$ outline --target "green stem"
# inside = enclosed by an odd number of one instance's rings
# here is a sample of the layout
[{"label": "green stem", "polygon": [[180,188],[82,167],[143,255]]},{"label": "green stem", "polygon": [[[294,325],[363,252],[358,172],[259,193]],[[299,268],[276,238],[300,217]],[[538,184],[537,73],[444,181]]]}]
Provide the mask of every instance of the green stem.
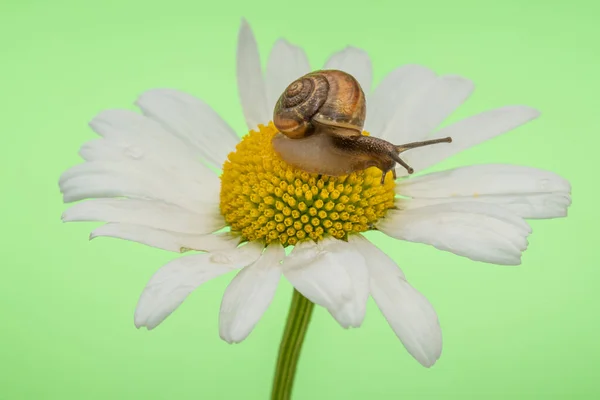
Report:
[{"label": "green stem", "polygon": [[281,341],[273,385],[271,399],[274,400],[289,400],[291,396],[292,388],[297,364],[304,339],[311,317],[314,304],[294,289],[292,300],[288,314],[285,330]]}]

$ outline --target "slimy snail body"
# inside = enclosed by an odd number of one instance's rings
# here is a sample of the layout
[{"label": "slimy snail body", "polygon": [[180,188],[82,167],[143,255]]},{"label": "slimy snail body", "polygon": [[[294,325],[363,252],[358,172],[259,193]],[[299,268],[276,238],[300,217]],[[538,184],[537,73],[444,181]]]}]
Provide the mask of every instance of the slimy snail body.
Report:
[{"label": "slimy snail body", "polygon": [[443,142],[450,143],[452,138],[446,138],[396,145],[379,138],[362,135],[366,114],[366,104],[364,92],[356,79],[349,74],[336,70],[320,70],[304,75],[290,84],[281,95],[274,109],[273,122],[279,133],[275,135],[272,141],[273,148],[284,161],[293,166],[308,172],[331,176],[340,176],[371,167],[376,167],[382,171],[381,183],[390,170],[396,179],[395,169],[396,163],[400,164],[412,175],[413,169],[400,158],[399,154],[410,149]]}]

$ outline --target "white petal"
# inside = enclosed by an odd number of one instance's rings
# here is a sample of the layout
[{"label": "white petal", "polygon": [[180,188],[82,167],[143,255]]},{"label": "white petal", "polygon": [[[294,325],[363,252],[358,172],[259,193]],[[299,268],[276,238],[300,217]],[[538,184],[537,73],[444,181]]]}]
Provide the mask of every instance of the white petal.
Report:
[{"label": "white petal", "polygon": [[210,170],[197,161],[198,152],[193,148],[164,128],[157,122],[146,116],[127,110],[112,109],[100,112],[88,125],[104,139],[87,142],[81,149],[80,153],[84,159],[91,161],[134,161],[141,160],[152,161],[168,170],[176,168],[183,170],[186,176],[192,176],[199,173],[212,175],[212,180],[219,181]]},{"label": "white petal", "polygon": [[92,197],[136,197],[160,200],[192,209],[198,208],[198,203],[217,202],[220,188],[220,180],[211,170],[196,160],[196,154],[180,140],[168,132],[155,121],[149,118],[130,111],[122,110],[109,110],[101,113],[91,121],[90,126],[103,138],[86,143],[79,152],[88,162],[74,167],[63,173],[59,181],[66,203]]},{"label": "white petal", "polygon": [[531,167],[503,164],[486,164],[462,167],[428,174],[402,181],[398,186],[398,193],[405,196],[434,198],[435,197],[457,197],[502,194],[522,194],[535,193],[570,192],[571,186],[568,181],[552,172]]},{"label": "white petal", "polygon": [[[178,138],[165,129],[157,122],[145,116],[129,110],[115,109],[109,109],[101,112],[89,123],[90,127],[100,136],[107,139],[124,139],[139,142],[145,142],[147,140],[154,144],[153,149],[160,151],[166,155],[170,151],[180,151],[179,157],[185,156],[188,158],[193,158],[195,153]],[[130,156],[134,158],[138,158],[136,152],[132,151]],[[157,143],[163,146],[156,146]],[[169,149],[164,147],[169,145]]]},{"label": "white petal", "polygon": [[266,70],[266,83],[268,103],[268,110],[272,112],[278,99],[287,87],[293,81],[310,72],[310,66],[306,55],[303,49],[291,44],[285,40],[279,38],[275,43],[269,57]]},{"label": "white petal", "polygon": [[372,83],[372,63],[366,51],[350,46],[342,50],[331,55],[324,65],[324,69],[335,69],[343,71],[353,76],[358,81],[366,95],[370,94]]},{"label": "white petal", "polygon": [[[539,116],[539,112],[532,108],[524,106],[508,106],[479,114],[460,121],[442,129],[435,134],[435,138],[452,137],[453,143],[443,143],[410,150],[403,154],[403,159],[417,172],[423,170],[440,162],[453,155],[515,128]],[[407,175],[406,169],[397,168],[398,177]]]},{"label": "white petal", "polygon": [[215,166],[221,168],[228,154],[234,150],[239,138],[229,125],[206,103],[186,93],[171,89],[154,89],[145,92],[137,99],[136,104],[142,110],[144,114],[159,122],[163,127],[189,146],[193,148],[204,158]]},{"label": "white petal", "polygon": [[[131,158],[127,151],[128,145],[122,141],[110,140],[102,138],[86,142],[80,147],[79,154],[85,161],[122,161]],[[137,154],[134,149],[133,155]]]},{"label": "white petal", "polygon": [[187,250],[210,251],[235,248],[239,243],[239,237],[233,236],[229,232],[214,234],[208,234],[196,235],[172,232],[143,226],[123,223],[108,223],[94,230],[90,235],[90,240],[99,237],[110,237],[137,242],[146,245],[169,251],[180,252]]},{"label": "white petal", "polygon": [[404,275],[392,259],[366,239],[360,235],[351,235],[350,242],[355,245],[367,260],[370,279],[370,287],[371,295],[389,324],[410,354],[425,367],[430,367],[439,359],[442,349],[442,334],[437,314],[428,300],[407,282]]},{"label": "white petal", "polygon": [[236,269],[242,268],[252,263],[260,256],[263,246],[257,243],[250,243],[234,250],[185,256],[172,261],[161,268],[154,274],[143,291],[137,305],[135,313],[135,324],[138,328],[145,326],[150,330],[157,326],[179,306],[193,290],[209,280]]},{"label": "white petal", "polygon": [[431,81],[412,96],[395,114],[390,122],[390,131],[385,133],[388,140],[398,145],[411,142],[423,140],[468,98],[474,89],[473,83],[463,77],[452,75],[438,77]]},{"label": "white petal", "polygon": [[242,20],[239,32],[236,62],[238,90],[245,118],[249,129],[256,129],[259,124],[265,124],[270,121],[272,110],[267,110],[267,102],[265,86],[262,73],[259,53],[256,41],[252,31],[246,20]]},{"label": "white petal", "polygon": [[570,194],[556,193],[536,193],[538,194],[516,195],[487,195],[468,198],[460,197],[430,198],[417,198],[397,201],[397,205],[402,209],[414,209],[433,205],[468,201],[492,204],[498,205],[523,218],[530,219],[546,219],[566,217],[568,208],[571,204],[572,200]]},{"label": "white petal", "polygon": [[168,171],[151,161],[139,160],[135,161],[96,161],[88,162],[75,166],[64,172],[60,179],[59,184],[65,203],[91,198],[124,197],[153,199],[176,205],[187,209],[193,212],[204,205],[218,203],[219,190],[218,179],[214,174],[201,174],[186,181],[185,178],[189,171],[179,170]]},{"label": "white petal", "polygon": [[257,261],[241,270],[228,286],[221,302],[219,331],[222,339],[229,343],[238,343],[246,338],[260,319],[270,304],[275,294],[281,275],[281,261],[285,256],[285,252],[280,243],[269,245]]},{"label": "white petal", "polygon": [[67,222],[80,221],[93,221],[114,222],[138,225],[174,232],[193,234],[204,234],[211,233],[225,226],[225,222],[220,213],[218,204],[204,205],[195,212],[191,212],[180,207],[158,201],[148,200],[120,199],[96,199],[82,202],[75,205],[66,210],[63,215],[63,221]]},{"label": "white petal", "polygon": [[418,93],[435,81],[436,76],[434,72],[425,67],[418,65],[406,65],[392,71],[382,80],[373,93],[367,100],[367,105],[368,111],[365,125],[365,129],[374,136],[394,141],[393,133],[400,131],[401,121],[394,117],[397,113],[401,113],[410,103],[410,101]]},{"label": "white petal", "polygon": [[314,303],[325,307],[340,324],[343,328],[356,327],[361,325],[364,318],[366,303],[368,296],[368,274],[363,256],[350,243],[330,238],[316,244],[311,241],[300,242],[283,261],[283,271],[285,276],[297,290]]},{"label": "white petal", "polygon": [[399,182],[397,186],[397,191],[400,195],[416,198],[403,202],[403,207],[413,208],[442,203],[462,201],[471,201],[493,203],[503,206],[518,215],[525,218],[546,218],[563,217],[567,215],[567,209],[571,203],[571,185],[567,180],[552,172],[529,167],[498,164],[487,164],[470,166],[429,174]]},{"label": "white petal", "polygon": [[428,244],[440,250],[447,251],[478,261],[506,265],[517,265],[521,263],[521,254],[527,247],[527,237],[532,231],[525,221],[502,207],[492,204],[471,202],[441,204],[408,210],[389,212],[386,218],[377,225],[378,229],[397,239]]}]

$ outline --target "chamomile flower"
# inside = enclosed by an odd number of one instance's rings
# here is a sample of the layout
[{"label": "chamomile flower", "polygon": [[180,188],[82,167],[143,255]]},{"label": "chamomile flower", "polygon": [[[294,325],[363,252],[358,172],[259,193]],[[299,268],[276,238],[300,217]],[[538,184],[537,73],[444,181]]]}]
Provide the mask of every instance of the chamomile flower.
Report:
[{"label": "chamomile flower", "polygon": [[[165,320],[190,293],[212,278],[239,270],[223,294],[218,331],[222,339],[231,343],[246,339],[271,302],[282,275],[307,299],[327,309],[343,328],[359,327],[364,319],[367,299],[371,296],[402,343],[417,361],[429,368],[441,355],[442,335],[436,312],[426,298],[411,286],[394,261],[361,234],[374,228],[399,240],[423,243],[476,261],[510,265],[519,264],[531,230],[525,219],[564,217],[571,202],[569,182],[553,173],[528,167],[508,165],[476,165],[409,178],[403,169],[397,169],[398,179],[380,182],[381,171],[371,168],[340,177],[322,177],[293,168],[279,158],[270,143],[277,130],[271,121],[274,104],[287,85],[312,69],[303,50],[281,39],[274,44],[263,75],[256,43],[250,27],[243,21],[240,29],[237,54],[237,74],[239,93],[249,131],[241,140],[234,130],[203,101],[177,90],[159,89],[144,92],[136,102],[142,113],[113,109],[99,113],[90,124],[100,138],[84,144],[79,152],[85,162],[66,171],[59,180],[65,203],[81,201],[65,211],[63,221],[101,221],[107,223],[93,231],[90,237],[107,236],[128,240],[174,252],[199,251],[176,259],[159,269],[144,289],[135,312],[135,326],[153,329]],[[323,68],[347,71],[359,81],[367,97],[368,110],[365,129],[370,134],[397,144],[450,136],[453,143],[410,150],[402,156],[417,173],[463,150],[525,124],[538,116],[537,110],[523,106],[509,106],[480,113],[436,131],[437,127],[473,92],[473,83],[459,76],[439,76],[421,65],[405,65],[393,71],[373,90],[370,58],[364,51],[350,47],[332,55]],[[284,250],[293,245],[288,256]]]}]

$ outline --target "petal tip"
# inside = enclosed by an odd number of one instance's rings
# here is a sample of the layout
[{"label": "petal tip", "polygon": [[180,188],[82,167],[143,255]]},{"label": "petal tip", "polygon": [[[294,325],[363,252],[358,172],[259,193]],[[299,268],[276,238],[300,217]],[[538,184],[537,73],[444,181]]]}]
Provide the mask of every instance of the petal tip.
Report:
[{"label": "petal tip", "polygon": [[275,42],[273,47],[280,45],[295,47],[294,45],[285,38],[283,37],[279,37]]},{"label": "petal tip", "polygon": [[240,22],[239,35],[241,35],[251,33],[252,30],[248,21],[245,17],[241,17]]},{"label": "petal tip", "polygon": [[224,333],[220,333],[219,335],[221,339],[230,345],[234,345],[240,343],[241,341],[242,340],[237,340],[229,335],[227,335]]},{"label": "petal tip", "polygon": [[438,358],[423,360],[417,360],[422,366],[429,369],[433,367],[437,362],[439,360],[439,356]]},{"label": "petal tip", "polygon": [[152,324],[148,322],[146,318],[139,316],[134,316],[134,324],[136,328],[136,329],[140,330],[145,327],[147,331],[150,331],[154,329],[157,325],[158,324]]},{"label": "petal tip", "polygon": [[348,45],[342,49],[344,50],[342,51],[354,51],[365,54],[365,55],[369,53],[364,49],[355,46],[349,45]]},{"label": "petal tip", "polygon": [[521,106],[517,106],[517,108],[525,112],[526,112],[530,119],[531,120],[533,120],[537,118],[541,115],[541,111],[536,108],[529,106],[523,105]]}]

